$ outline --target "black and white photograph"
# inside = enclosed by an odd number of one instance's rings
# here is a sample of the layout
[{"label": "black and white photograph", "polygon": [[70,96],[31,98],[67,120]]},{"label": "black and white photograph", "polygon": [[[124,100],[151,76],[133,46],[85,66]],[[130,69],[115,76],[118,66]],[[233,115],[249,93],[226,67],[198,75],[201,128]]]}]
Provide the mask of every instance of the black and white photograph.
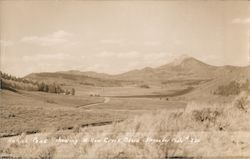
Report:
[{"label": "black and white photograph", "polygon": [[250,1],[246,0],[113,0],[0,0],[0,159],[250,159]]}]

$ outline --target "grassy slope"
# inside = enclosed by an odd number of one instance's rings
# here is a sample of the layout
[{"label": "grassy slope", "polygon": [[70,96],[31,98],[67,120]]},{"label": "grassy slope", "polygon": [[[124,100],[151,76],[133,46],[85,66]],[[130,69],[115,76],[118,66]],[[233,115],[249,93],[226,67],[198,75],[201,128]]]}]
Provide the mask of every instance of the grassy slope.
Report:
[{"label": "grassy slope", "polygon": [[[23,132],[30,133],[43,131],[44,132],[49,132],[53,130],[64,129],[71,128],[75,126],[79,126],[91,123],[110,121],[124,119],[130,115],[140,114],[146,111],[150,111],[158,109],[174,109],[179,108],[184,109],[186,105],[186,102],[169,101],[162,99],[143,99],[133,98],[129,99],[115,98],[110,98],[109,103],[104,103],[104,97],[91,97],[78,91],[78,96],[68,96],[55,94],[51,93],[19,91],[19,93],[11,92],[6,90],[1,92],[0,96],[1,100],[0,105],[0,122],[2,135],[20,134]],[[90,105],[88,104],[103,103],[98,105]],[[114,90],[119,94],[119,89]],[[121,92],[123,88],[119,88]]]},{"label": "grassy slope", "polygon": [[53,94],[43,93],[35,93],[21,92],[21,94],[16,93],[8,91],[1,91],[0,98],[1,98],[0,107],[0,133],[3,135],[19,134],[23,132],[29,133],[43,131],[49,131],[61,129],[68,128],[78,125],[82,125],[90,123],[109,121],[113,120],[113,114],[108,112],[103,111],[87,112],[83,110],[75,108],[79,105],[84,105],[103,101],[103,99],[94,97],[90,98],[83,98],[71,96],[66,96]]},{"label": "grassy slope", "polygon": [[[177,111],[173,112],[165,111],[156,111],[132,118],[120,123],[98,128],[91,127],[76,131],[50,134],[40,134],[35,136],[41,139],[48,139],[48,144],[36,144],[29,141],[28,144],[12,143],[7,143],[5,148],[1,148],[3,152],[7,152],[21,156],[36,156],[62,158],[114,158],[134,158],[138,157],[147,159],[156,158],[163,158],[171,156],[180,156],[211,157],[217,158],[220,157],[230,157],[235,158],[250,157],[250,145],[249,138],[250,118],[249,114],[250,110],[250,96],[246,94],[235,99],[233,103],[221,106],[219,105],[213,106],[203,103],[202,109],[197,109],[197,105],[193,103],[188,105],[188,109],[183,112]],[[93,143],[89,142],[80,142],[85,138],[89,139],[92,138],[98,139],[102,142]],[[35,137],[25,136],[20,136],[15,140],[31,140]],[[55,141],[60,138],[68,141],[71,143],[56,143]],[[241,109],[238,102],[244,99],[244,109]],[[105,139],[121,139],[122,142],[113,142]],[[173,140],[165,142],[156,141],[164,138]],[[182,138],[183,142],[178,143],[178,138]],[[72,141],[80,141],[73,145]],[[30,151],[33,153],[28,153]]]}]

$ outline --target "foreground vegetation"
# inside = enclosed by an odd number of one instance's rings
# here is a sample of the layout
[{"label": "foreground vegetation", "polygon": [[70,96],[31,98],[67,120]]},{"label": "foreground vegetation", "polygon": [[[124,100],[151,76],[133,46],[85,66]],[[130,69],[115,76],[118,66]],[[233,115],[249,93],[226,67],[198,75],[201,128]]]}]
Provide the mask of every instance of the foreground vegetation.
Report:
[{"label": "foreground vegetation", "polygon": [[[10,142],[8,139],[2,140],[1,152],[7,154],[14,154],[18,156],[48,158],[110,158],[133,158],[137,157],[144,158],[163,158],[173,156],[188,156],[203,157],[234,156],[239,158],[239,156],[250,156],[250,144],[246,137],[250,137],[249,133],[250,129],[250,99],[249,92],[242,92],[231,104],[216,104],[214,105],[202,103],[190,103],[185,110],[179,111],[168,111],[166,110],[156,111],[132,118],[119,123],[115,123],[109,126],[97,127],[99,128],[91,127],[83,128],[75,127],[72,131],[56,132],[48,134],[39,134],[32,136],[24,134],[14,139],[17,141],[31,141],[26,143]],[[42,143],[34,142],[34,137],[38,140]],[[46,144],[41,142],[46,140]],[[116,141],[120,138],[120,142]]]},{"label": "foreground vegetation", "polygon": [[23,133],[31,134],[29,133],[48,132],[69,129],[73,128],[76,125],[84,125],[92,123],[104,122],[113,120],[114,116],[111,112],[103,111],[99,111],[89,112],[79,107],[82,106],[99,103],[103,103],[104,99],[100,97],[90,97],[68,96],[61,95],[55,94],[51,94],[40,92],[19,91],[19,93],[16,93],[9,91],[4,90],[0,92],[0,98],[3,99],[0,103],[0,137],[5,136],[19,135]]}]

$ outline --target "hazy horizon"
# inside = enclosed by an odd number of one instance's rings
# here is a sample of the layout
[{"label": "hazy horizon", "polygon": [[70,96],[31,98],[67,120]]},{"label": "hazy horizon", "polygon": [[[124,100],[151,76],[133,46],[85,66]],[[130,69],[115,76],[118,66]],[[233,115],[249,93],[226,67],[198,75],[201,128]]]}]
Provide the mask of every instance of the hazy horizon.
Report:
[{"label": "hazy horizon", "polygon": [[238,2],[228,1],[155,1],[70,1],[16,1],[0,1],[0,27],[1,61],[1,70],[8,73],[18,76],[23,76],[35,72],[51,72],[72,70],[87,71],[93,71],[102,73],[115,74],[123,73],[130,70],[139,69],[146,67],[157,67],[169,63],[175,58],[183,54],[188,55],[208,64],[219,66],[225,65],[244,66],[249,65],[249,27],[250,23],[249,8],[249,1],[243,1]]},{"label": "hazy horizon", "polygon": [[[68,69],[63,70],[49,71],[35,72],[31,72],[27,74],[21,75],[23,76],[17,76],[20,77],[24,77],[30,74],[35,73],[45,73],[45,72],[47,73],[62,72],[76,71],[79,72],[89,72],[102,73],[110,75],[117,75],[125,73],[131,71],[136,70],[140,70],[145,68],[149,68],[148,67],[152,68],[156,68],[162,66],[162,65],[159,66],[151,67],[150,66],[146,66],[141,68],[137,68],[129,70],[123,72],[115,73],[109,73],[97,71],[89,70],[84,71],[75,69],[70,69],[66,70]],[[211,65],[214,66],[229,66],[242,67],[246,67],[250,66],[249,64],[243,66],[229,65]],[[188,55],[183,55],[185,54],[181,55],[180,56],[175,58],[174,60],[173,58],[173,61],[170,61],[164,64],[163,65],[169,64],[180,57],[181,59],[181,56],[186,56]],[[196,58],[195,58],[196,59],[200,61],[201,62],[205,62],[200,60]],[[7,72],[3,72],[8,74],[10,73]],[[190,58],[194,58],[193,57],[189,56]],[[208,65],[210,65],[209,63]],[[11,75],[13,75],[12,73]]]}]

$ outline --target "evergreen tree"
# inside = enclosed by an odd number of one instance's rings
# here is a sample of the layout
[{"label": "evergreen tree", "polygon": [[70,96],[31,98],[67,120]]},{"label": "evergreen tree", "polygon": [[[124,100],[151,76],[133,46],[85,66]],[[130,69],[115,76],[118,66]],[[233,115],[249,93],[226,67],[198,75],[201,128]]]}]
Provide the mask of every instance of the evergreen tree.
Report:
[{"label": "evergreen tree", "polygon": [[56,93],[56,89],[55,84],[50,84],[48,88],[48,92],[51,93]]},{"label": "evergreen tree", "polygon": [[75,95],[75,89],[73,87],[71,93],[73,95]]},{"label": "evergreen tree", "polygon": [[49,87],[46,83],[44,86],[44,91],[43,89],[44,92],[48,92],[49,88]]}]

